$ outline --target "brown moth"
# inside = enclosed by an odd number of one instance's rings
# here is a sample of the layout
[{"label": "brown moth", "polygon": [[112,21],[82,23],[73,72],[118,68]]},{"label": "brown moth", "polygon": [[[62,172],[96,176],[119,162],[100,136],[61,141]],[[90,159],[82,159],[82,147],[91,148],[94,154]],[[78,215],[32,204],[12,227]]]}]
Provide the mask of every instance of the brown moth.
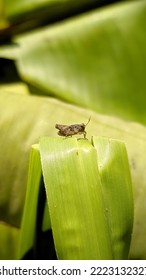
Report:
[{"label": "brown moth", "polygon": [[68,137],[72,137],[74,135],[79,134],[83,134],[85,139],[86,137],[86,133],[85,128],[90,121],[91,117],[89,117],[89,119],[87,123],[85,125],[84,123],[78,124],[67,125],[57,124],[56,123],[55,128],[59,130],[58,133],[58,135]]}]

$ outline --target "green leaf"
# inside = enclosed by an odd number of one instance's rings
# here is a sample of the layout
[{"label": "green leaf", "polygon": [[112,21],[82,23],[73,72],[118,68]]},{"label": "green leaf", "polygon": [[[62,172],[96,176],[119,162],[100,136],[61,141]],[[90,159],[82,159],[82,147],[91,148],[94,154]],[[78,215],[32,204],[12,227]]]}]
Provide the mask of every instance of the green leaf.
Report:
[{"label": "green leaf", "polygon": [[[99,142],[98,152],[87,140],[67,139],[51,138],[42,138],[40,141],[40,148],[42,167],[46,190],[52,228],[56,251],[59,259],[122,259],[128,257],[133,220],[133,203],[132,188],[129,173],[129,169],[125,147],[123,143],[116,141],[111,141],[111,147],[108,154],[106,153],[103,160],[107,163],[104,167],[104,171],[112,177],[112,180],[103,179],[100,175],[97,164],[97,155],[103,157],[103,152],[100,143],[107,150],[107,140],[95,139],[95,146],[97,147]],[[120,201],[120,208],[117,207],[117,201]],[[123,169],[124,163],[127,166]],[[113,168],[115,164],[117,168]],[[100,159],[98,164],[101,164]]]},{"label": "green leaf", "polygon": [[49,213],[48,210],[47,205],[45,202],[45,206],[39,204],[43,203],[42,199],[38,200],[41,195],[40,191],[42,191],[41,187],[42,181],[41,183],[42,177],[42,170],[41,166],[40,157],[39,147],[37,144],[32,146],[30,153],[29,166],[28,179],[27,186],[27,190],[24,209],[22,219],[20,234],[20,240],[19,242],[17,258],[22,260],[29,251],[31,248],[33,251],[33,256],[35,259],[36,255],[34,246],[36,246],[35,242],[38,242],[34,239],[36,239],[37,231],[37,223],[41,222],[36,220],[40,217],[38,217],[38,208],[42,208],[43,215],[41,230],[43,231],[47,230],[51,228],[50,221]]},{"label": "green leaf", "polygon": [[145,25],[146,1],[124,1],[110,6],[106,6],[102,9],[98,9],[83,16],[78,17],[52,27],[49,26],[16,38],[14,41],[20,45],[20,52],[17,58],[17,66],[22,79],[38,88],[42,90],[42,94],[50,94],[67,101],[105,114],[119,116],[125,119],[135,120],[146,124],[145,105],[145,82],[146,46]]},{"label": "green leaf", "polygon": [[60,102],[52,98],[40,97],[27,94],[23,89],[17,94],[7,88],[7,90],[2,90],[0,96],[0,118],[1,136],[0,140],[2,168],[0,174],[1,187],[0,190],[0,219],[3,221],[19,227],[21,221],[25,199],[27,179],[29,153],[31,145],[38,142],[41,136],[56,136],[57,132],[54,125],[59,122],[63,124],[86,123],[90,115],[92,119],[86,128],[87,134],[89,141],[92,135],[104,136],[117,139],[124,141],[127,149],[130,165],[133,186],[135,210],[134,225],[130,255],[131,258],[139,259],[144,259],[146,250],[144,241],[146,232],[145,213],[146,176],[145,170],[146,158],[146,127],[139,124],[127,122],[111,116],[101,115],[83,108]]},{"label": "green leaf", "polygon": [[120,141],[114,139],[110,139],[101,137],[93,137],[93,144],[97,151],[98,157],[98,164],[99,172],[102,184],[102,188],[104,200],[106,211],[108,218],[109,231],[111,236],[111,240],[113,251],[113,259],[126,259],[129,253],[130,244],[133,225],[133,198],[131,178],[128,159],[127,154],[124,143]]},{"label": "green leaf", "polygon": [[19,259],[23,258],[26,252],[33,246],[35,235],[37,212],[37,207],[38,199],[39,187],[41,179],[41,170],[40,157],[39,150],[37,145],[34,145],[31,150],[30,155],[29,167],[28,178],[27,189],[27,193],[25,201],[25,205],[22,220],[21,228],[20,241],[18,251],[18,257]]},{"label": "green leaf", "polygon": [[[7,0],[1,2],[0,6],[2,35],[1,40],[12,34],[11,43],[6,46],[2,45],[0,53],[1,57],[17,60],[17,69],[24,80],[28,83],[35,86],[40,94],[48,93],[71,102],[76,103],[102,113],[115,115],[145,123],[145,68],[146,60],[145,49],[146,45],[145,34],[145,16],[146,6],[145,1],[123,1],[97,10],[73,19],[64,21],[51,27],[41,28],[35,32],[34,31],[16,38],[13,36],[14,32],[20,32],[21,28],[29,28],[37,24],[40,19],[40,5],[47,5],[42,2],[31,5],[34,0],[28,2],[24,0],[16,1]],[[134,194],[135,214],[131,249],[130,254],[132,258],[146,258],[145,238],[146,234],[145,211],[146,177],[145,179],[146,146],[145,127],[132,123],[125,122],[116,118],[100,115],[88,110],[58,102],[53,99],[21,96],[20,94],[25,92],[24,87],[18,87],[14,86],[11,92],[11,86],[0,87],[0,119],[1,135],[0,144],[1,148],[0,197],[0,220],[15,226],[20,226],[25,196],[28,161],[28,153],[31,145],[39,141],[41,135],[56,135],[54,124],[59,121],[63,123],[85,122],[91,114],[93,116],[87,129],[88,137],[95,135],[103,135],[120,139],[124,141],[126,145],[130,162]],[[16,74],[12,74],[6,61],[2,60],[1,74],[1,82],[6,81],[5,77],[19,80]],[[16,23],[19,17],[19,23],[11,26],[7,21],[6,13],[9,19]],[[33,16],[35,20],[28,23],[25,19]],[[5,13],[4,4],[9,8]],[[58,2],[54,11],[58,10]],[[54,16],[51,9],[49,9],[52,16]],[[46,223],[44,218],[44,228]],[[18,91],[19,95],[14,94]]]},{"label": "green leaf", "polygon": [[43,138],[40,142],[41,159],[45,183],[50,215],[53,234],[57,254],[59,259],[112,259],[106,221],[104,213],[100,183],[100,180],[97,168],[97,157],[96,152],[92,145],[85,140],[79,141],[75,139]]},{"label": "green leaf", "polygon": [[[18,32],[34,28],[34,27],[45,23],[59,20],[70,15],[75,14],[94,7],[98,4],[100,0],[96,0],[92,1],[86,0],[82,1],[82,0],[77,1],[71,0],[48,0],[42,1],[28,0],[30,1],[22,0],[14,0],[13,2],[10,0],[5,0],[4,5],[5,9],[5,13],[9,21],[11,26],[11,30],[8,31]],[[4,31],[7,32],[7,30]]]},{"label": "green leaf", "polygon": [[4,4],[4,0],[1,0],[0,3],[0,32],[1,30],[1,29],[5,28],[9,25],[8,24],[5,14]]},{"label": "green leaf", "polygon": [[11,260],[16,259],[17,255],[17,254],[19,239],[20,230],[15,227],[12,227],[11,225],[1,222],[0,223],[0,260]]}]

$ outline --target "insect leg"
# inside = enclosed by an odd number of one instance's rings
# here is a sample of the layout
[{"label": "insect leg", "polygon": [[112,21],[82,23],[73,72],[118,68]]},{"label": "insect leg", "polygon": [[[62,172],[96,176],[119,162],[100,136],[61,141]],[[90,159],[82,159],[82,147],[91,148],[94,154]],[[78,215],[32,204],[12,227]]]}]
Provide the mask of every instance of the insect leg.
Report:
[{"label": "insect leg", "polygon": [[83,132],[84,138],[85,140],[86,138],[86,133],[87,135],[86,131]]}]

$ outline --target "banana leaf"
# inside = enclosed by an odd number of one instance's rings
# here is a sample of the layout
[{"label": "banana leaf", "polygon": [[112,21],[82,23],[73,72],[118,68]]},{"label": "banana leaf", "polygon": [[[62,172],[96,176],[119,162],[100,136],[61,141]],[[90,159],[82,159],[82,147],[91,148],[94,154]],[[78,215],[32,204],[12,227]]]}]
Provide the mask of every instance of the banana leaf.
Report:
[{"label": "banana leaf", "polygon": [[[100,113],[121,117],[125,119],[146,123],[145,106],[145,73],[146,55],[145,50],[146,46],[145,27],[146,1],[130,1],[118,3],[95,10],[79,17],[69,19],[52,27],[45,27],[14,38],[13,41],[17,46],[17,53],[15,53],[16,65],[22,79],[26,82],[41,90],[42,94],[52,95],[68,102],[88,108]],[[10,57],[10,50],[8,50]]]},{"label": "banana leaf", "polygon": [[39,90],[39,94],[52,95],[68,102],[82,106],[103,114],[114,115],[130,120],[146,124],[145,105],[145,73],[146,55],[145,51],[146,45],[145,29],[146,1],[124,1],[103,7],[79,16],[73,17],[63,22],[56,24],[51,27],[50,25],[23,34],[19,36],[13,37],[11,45],[1,47],[0,56],[10,58],[15,60],[17,69],[22,79]]},{"label": "banana leaf", "polygon": [[19,242],[19,237],[20,231],[18,228],[14,227],[13,227],[9,224],[8,224],[1,222],[0,223],[0,260],[8,260],[15,259],[17,258],[17,254]]},{"label": "banana leaf", "polygon": [[[86,128],[87,133],[87,137],[90,141],[92,135],[105,136],[123,140],[126,145],[130,166],[133,186],[135,211],[134,216],[134,225],[131,248],[131,258],[145,258],[145,249],[144,244],[146,228],[145,223],[145,205],[146,181],[144,169],[146,162],[146,128],[142,125],[135,123],[127,122],[117,118],[98,114],[92,111],[64,103],[52,98],[35,96],[23,93],[21,89],[20,94],[11,94],[11,92],[5,91],[0,95],[0,103],[1,149],[1,162],[3,170],[0,174],[1,187],[0,190],[0,219],[15,226],[20,227],[25,198],[27,178],[29,153],[32,144],[39,142],[40,137],[45,136],[56,136],[55,124],[59,122],[63,124],[86,123],[90,115],[92,119]],[[11,178],[11,184],[9,183]]]},{"label": "banana leaf", "polygon": [[[54,125],[59,122],[64,124],[81,123],[86,123],[91,115],[91,121],[87,128],[87,137],[94,135],[111,137],[125,141],[129,157],[134,195],[135,214],[134,219],[134,227],[130,252],[130,258],[142,259],[146,258],[145,238],[146,234],[145,217],[145,208],[146,180],[145,175],[146,133],[144,125],[121,120],[123,119],[141,122],[145,125],[145,64],[146,60],[145,51],[145,18],[146,6],[145,1],[127,1],[104,7],[88,13],[52,26],[48,26],[12,38],[11,44],[0,46],[0,56],[4,58],[10,58],[15,61],[18,72],[17,78],[20,82],[19,74],[26,84],[4,85],[0,86],[0,104],[1,150],[0,157],[1,161],[0,184],[0,220],[15,227],[20,227],[22,217],[25,198],[28,167],[29,152],[31,145],[38,142],[41,136],[56,136]],[[9,63],[6,69],[6,60],[0,60],[1,68],[0,82],[5,82],[6,70],[9,79],[10,71]],[[50,97],[50,95],[84,107],[72,106]],[[7,20],[2,6],[2,27],[7,28]],[[48,97],[29,96],[33,93]],[[29,91],[25,85],[29,83],[32,87]]]},{"label": "banana leaf", "polygon": [[[43,254],[41,255],[43,243],[40,238],[43,234],[43,215],[47,215],[44,222],[47,222],[46,229],[52,230],[55,250],[58,259],[78,259],[128,259],[133,223],[133,200],[131,180],[125,146],[122,142],[108,138],[96,137],[93,138],[93,146],[87,139],[78,139],[74,138],[63,139],[55,137],[42,137],[38,146],[34,145],[31,151],[26,200],[24,210],[23,220],[21,228],[21,235],[18,258],[23,258],[32,250],[32,258],[47,258],[52,259],[52,252],[46,245],[51,242],[49,234],[46,232],[47,239]],[[41,172],[43,173],[44,185],[40,184]],[[44,212],[44,207],[47,199],[48,212]],[[46,189],[46,199],[43,193],[42,187]],[[99,169],[103,170],[100,173]]]}]

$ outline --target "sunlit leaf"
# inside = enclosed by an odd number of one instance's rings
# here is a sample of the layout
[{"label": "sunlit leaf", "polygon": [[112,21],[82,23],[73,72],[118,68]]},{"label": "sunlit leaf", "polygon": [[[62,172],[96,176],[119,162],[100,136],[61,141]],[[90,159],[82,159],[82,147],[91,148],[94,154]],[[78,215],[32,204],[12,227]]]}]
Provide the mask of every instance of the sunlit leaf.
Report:
[{"label": "sunlit leaf", "polygon": [[2,221],[19,226],[21,220],[26,190],[29,153],[31,145],[38,142],[41,136],[56,136],[55,124],[59,122],[63,124],[86,123],[90,115],[92,119],[86,128],[87,134],[89,141],[92,135],[106,136],[122,140],[125,142],[130,163],[134,196],[135,209],[134,228],[131,247],[131,256],[135,258],[145,258],[145,235],[146,231],[145,216],[145,209],[146,175],[144,170],[146,161],[146,130],[144,126],[134,123],[129,123],[113,117],[100,115],[90,111],[58,101],[52,98],[43,98],[35,96],[31,96],[26,94],[13,94],[3,91],[0,96],[0,115],[1,137],[1,156],[2,168],[0,174],[1,187],[0,190],[0,217]]},{"label": "sunlit leaf", "polygon": [[101,189],[100,180],[97,167],[97,157],[96,150],[86,140],[80,141],[73,139],[45,138],[40,141],[41,158],[49,208],[54,240],[57,253],[59,259],[112,259],[110,241],[108,234],[107,223],[104,212],[104,208]]},{"label": "sunlit leaf", "polygon": [[19,73],[23,79],[40,89],[44,92],[58,97],[72,103],[80,105],[105,114],[116,115],[126,119],[134,120],[146,123],[145,106],[145,84],[146,44],[145,27],[146,1],[124,1],[119,3],[96,10],[87,14],[51,27],[49,26],[16,38],[15,40],[20,46],[20,53],[17,59],[17,65]]},{"label": "sunlit leaf", "polygon": [[113,258],[118,259],[127,258],[129,250],[131,239],[133,224],[133,199],[131,179],[127,154],[124,143],[118,140],[101,137],[93,137],[93,143],[97,151],[98,157],[98,162],[99,172],[102,184],[102,188],[106,212],[108,219],[109,223],[108,224],[111,237],[112,248],[113,252]]},{"label": "sunlit leaf", "polygon": [[30,248],[32,248],[34,242],[36,226],[37,210],[38,199],[39,187],[41,179],[41,174],[40,157],[38,148],[35,144],[35,147],[32,147],[30,157],[29,171],[28,176],[27,193],[25,201],[25,206],[23,214],[22,224],[21,227],[20,242],[18,252],[18,258],[21,259]]},{"label": "sunlit leaf", "polygon": [[[126,152],[124,144],[118,141],[99,138],[94,138],[93,144],[95,145],[96,149],[86,140],[69,139],[49,138],[41,138],[40,147],[41,159],[50,216],[56,251],[59,259],[119,259],[128,258],[133,222],[133,202],[132,189]],[[98,171],[98,165],[101,171]]]}]

